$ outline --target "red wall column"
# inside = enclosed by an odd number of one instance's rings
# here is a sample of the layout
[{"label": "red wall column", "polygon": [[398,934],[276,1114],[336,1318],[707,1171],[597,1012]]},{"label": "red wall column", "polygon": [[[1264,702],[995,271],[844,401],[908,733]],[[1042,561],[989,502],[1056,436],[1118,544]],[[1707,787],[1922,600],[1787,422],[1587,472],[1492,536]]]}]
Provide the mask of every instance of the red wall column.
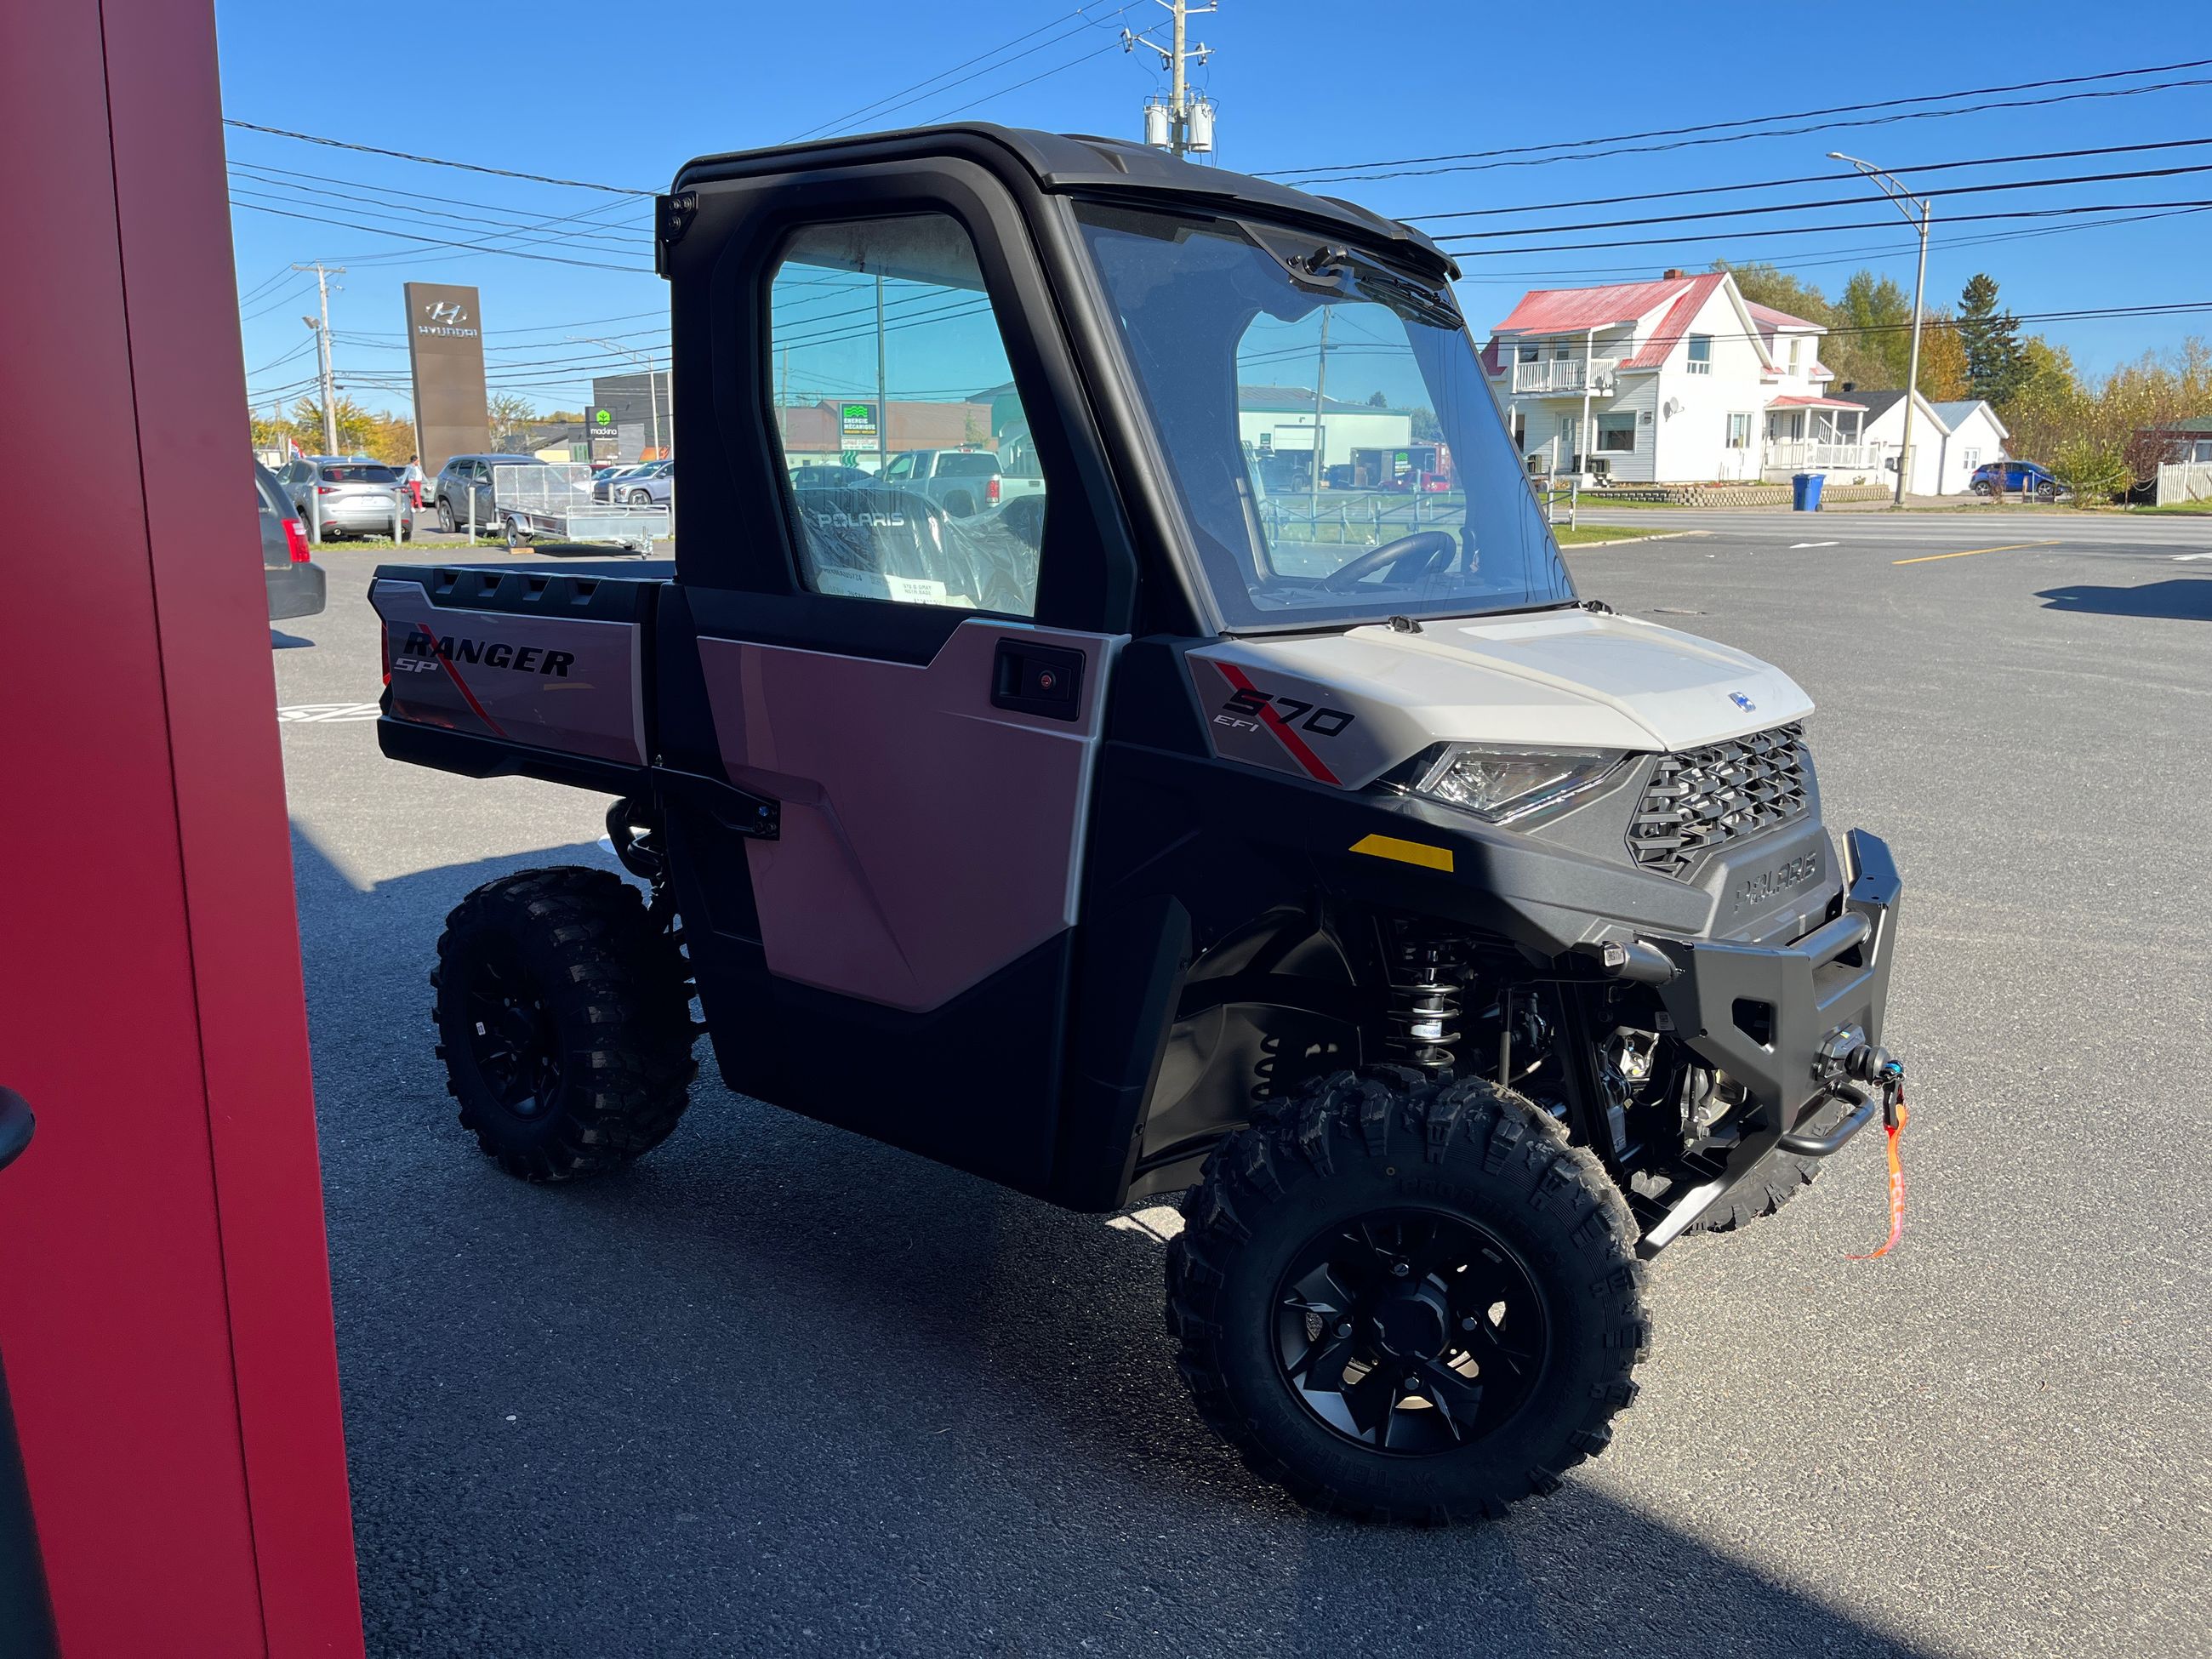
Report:
[{"label": "red wall column", "polygon": [[28,1097],[40,1121],[34,1146],[0,1182],[0,1332],[60,1633],[70,1655],[359,1653],[361,1644],[301,981],[231,265],[212,14],[183,0],[78,0],[68,5],[0,5],[0,194],[14,242],[0,257],[0,400],[21,441],[52,434],[47,488],[11,501],[0,629],[0,1079]]}]

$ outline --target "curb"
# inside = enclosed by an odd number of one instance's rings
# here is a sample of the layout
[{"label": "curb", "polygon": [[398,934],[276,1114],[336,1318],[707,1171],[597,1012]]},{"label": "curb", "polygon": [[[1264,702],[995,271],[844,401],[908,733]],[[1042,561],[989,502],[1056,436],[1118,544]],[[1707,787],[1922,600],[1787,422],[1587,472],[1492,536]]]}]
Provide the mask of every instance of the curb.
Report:
[{"label": "curb", "polygon": [[1699,537],[1710,534],[1710,531],[1701,528],[1634,535],[1608,539],[1603,542],[1569,544],[1559,549],[1563,554],[1595,550],[1642,543]]}]

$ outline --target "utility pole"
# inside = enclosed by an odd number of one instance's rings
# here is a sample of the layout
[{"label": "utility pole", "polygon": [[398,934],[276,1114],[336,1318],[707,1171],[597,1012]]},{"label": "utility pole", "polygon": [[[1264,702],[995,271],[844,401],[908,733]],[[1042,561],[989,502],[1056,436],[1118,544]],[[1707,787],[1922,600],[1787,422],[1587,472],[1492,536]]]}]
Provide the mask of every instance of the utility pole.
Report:
[{"label": "utility pole", "polygon": [[1317,543],[1318,500],[1325,460],[1325,436],[1324,416],[1326,374],[1326,355],[1328,346],[1330,309],[1326,304],[1321,307],[1320,342],[1317,356],[1316,387],[1315,399],[1315,425],[1310,483],[1310,520],[1314,538]]},{"label": "utility pole", "polygon": [[887,382],[884,328],[884,279],[879,274],[875,279],[877,415],[878,464],[878,476],[881,477],[888,464],[888,435],[889,416],[886,386]]},{"label": "utility pole", "polygon": [[1894,505],[1902,508],[1912,457],[1911,444],[1920,349],[1926,259],[1932,211],[1932,199],[1914,199],[1894,176],[1867,161],[1836,152],[1828,152],[1827,159],[1844,161],[1874,181],[1918,230],[1918,252],[1914,294],[1911,340]]},{"label": "utility pole", "polygon": [[325,428],[325,453],[337,454],[338,447],[334,379],[328,309],[328,276],[345,274],[345,268],[326,268],[319,260],[308,264],[295,263],[292,267],[296,272],[313,269],[318,277],[319,319],[302,319],[316,333],[319,349],[319,383]]},{"label": "utility pole", "polygon": [[1188,46],[1188,18],[1207,15],[1218,10],[1218,0],[1196,7],[1183,0],[1156,0],[1172,15],[1172,46],[1164,47],[1145,36],[1124,28],[1121,35],[1126,53],[1142,45],[1159,56],[1170,77],[1170,97],[1165,106],[1149,100],[1146,107],[1145,143],[1180,157],[1188,154],[1210,152],[1214,149],[1213,105],[1206,96],[1190,97],[1186,67],[1194,58],[1202,67],[1210,58],[1210,47],[1202,42],[1194,47]]}]

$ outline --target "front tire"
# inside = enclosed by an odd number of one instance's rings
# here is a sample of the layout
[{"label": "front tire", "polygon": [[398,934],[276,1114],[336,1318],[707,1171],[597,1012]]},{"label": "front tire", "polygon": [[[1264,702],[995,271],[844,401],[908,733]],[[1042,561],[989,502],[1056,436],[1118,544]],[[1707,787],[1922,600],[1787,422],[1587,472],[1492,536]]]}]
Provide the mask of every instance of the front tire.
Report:
[{"label": "front tire", "polygon": [[559,866],[521,872],[478,887],[452,912],[439,942],[433,1015],[460,1121],[506,1172],[531,1182],[557,1182],[601,1173],[641,1156],[667,1139],[688,1103],[688,1086],[696,1072],[686,964],[672,937],[658,926],[634,889],[607,870]]},{"label": "front tire", "polygon": [[1311,1507],[1378,1519],[1444,1522],[1498,1515],[1514,1500],[1556,1489],[1561,1473],[1609,1443],[1611,1419],[1635,1397],[1632,1371],[1649,1344],[1631,1215],[1601,1166],[1543,1112],[1479,1080],[1437,1087],[1413,1072],[1395,1068],[1318,1079],[1279,1113],[1225,1141],[1184,1203],[1185,1230],[1169,1251],[1169,1319],[1199,1413],[1236,1446],[1249,1466]]}]

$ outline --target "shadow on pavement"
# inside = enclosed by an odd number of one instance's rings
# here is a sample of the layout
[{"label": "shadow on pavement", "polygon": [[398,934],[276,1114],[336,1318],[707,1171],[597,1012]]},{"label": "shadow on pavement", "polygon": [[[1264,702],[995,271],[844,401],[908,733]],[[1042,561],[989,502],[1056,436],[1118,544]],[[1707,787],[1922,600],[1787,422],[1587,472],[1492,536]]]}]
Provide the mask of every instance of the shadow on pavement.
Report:
[{"label": "shadow on pavement", "polygon": [[313,647],[315,642],[312,640],[289,634],[272,627],[270,644],[273,649],[287,649]]},{"label": "shadow on pavement", "polygon": [[2075,585],[2043,591],[2038,594],[2051,610],[2125,617],[2212,622],[2212,579],[2182,577],[2126,587]]},{"label": "shadow on pavement", "polygon": [[1498,1524],[1437,1530],[1371,1527],[1310,1516],[1244,1470],[1192,1414],[1161,1320],[1161,1243],[1142,1229],[1064,1212],[916,1158],[732,1095],[703,1074],[684,1126],[649,1159],[587,1185],[537,1188],[501,1176],[453,1121],[428,1019],[427,975],[443,914],[477,884],[524,866],[610,861],[591,843],[407,875],[362,891],[295,829],[295,846],[361,1575],[371,1653],[1310,1653],[1449,1651],[1518,1656],[1904,1656],[1917,1650],[1606,1494],[1600,1465]]}]

